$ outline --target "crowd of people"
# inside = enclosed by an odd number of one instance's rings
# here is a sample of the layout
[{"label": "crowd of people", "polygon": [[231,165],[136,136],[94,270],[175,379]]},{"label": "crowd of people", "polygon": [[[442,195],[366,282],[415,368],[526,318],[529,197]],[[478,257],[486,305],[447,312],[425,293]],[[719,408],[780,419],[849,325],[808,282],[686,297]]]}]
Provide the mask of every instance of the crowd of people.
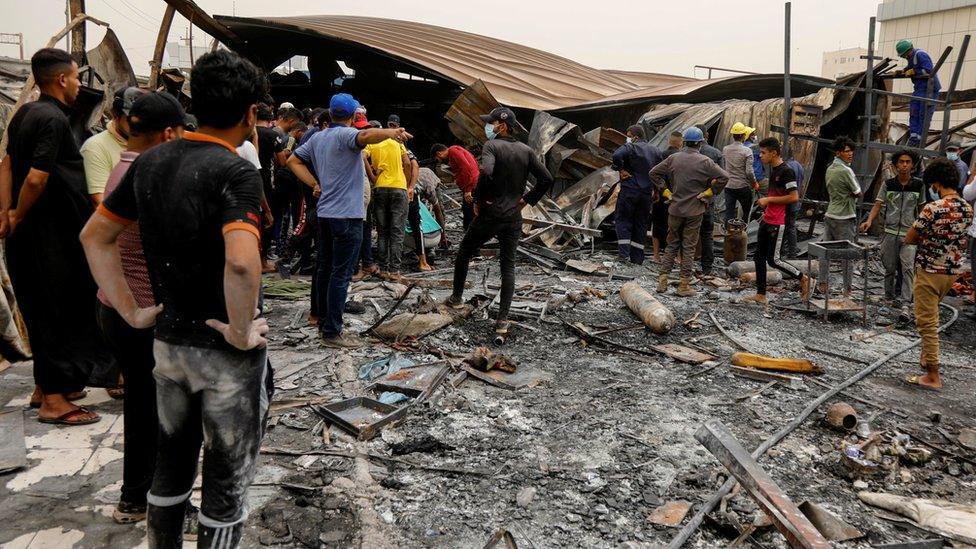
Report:
[{"label": "crowd of people", "polygon": [[[432,270],[424,226],[431,221],[440,227],[438,247],[449,248],[437,174],[407,147],[412,137],[393,112],[382,127],[349,93],[334,94],[325,108],[300,110],[288,102],[275,107],[265,74],[242,56],[221,49],[198,58],[191,73],[192,115],[169,93],[128,87],[114,94],[107,128],[78,146],[67,118],[80,90],[78,66],[65,51],[50,48],[37,51],[30,64],[41,98],[20,108],[9,123],[10,146],[0,165],[0,237],[5,238],[8,269],[32,345],[36,388],[32,400],[40,422],[71,426],[98,422],[98,413],[75,404],[98,371],[124,400],[124,463],[121,496],[113,516],[122,524],[147,519],[151,547],[175,547],[195,531],[203,547],[238,545],[246,516],[245,497],[255,469],[273,389],[261,295],[262,272],[312,274],[310,318],[326,347],[352,349],[365,343],[344,329],[344,314],[362,312],[361,305],[347,300],[351,282],[369,277],[396,281],[405,269]],[[615,218],[618,261],[642,265],[649,229],[660,270],[657,291],[668,292],[675,262],[679,265],[677,296],[694,297],[695,257],[701,243],[700,277],[709,274],[713,263],[712,234],[716,204],[724,203],[723,221],[759,219],[754,302],[766,303],[767,267],[775,268],[809,292],[809,278],[783,259],[796,255],[796,220],[804,183],[803,168],[774,137],[756,141],[756,130],[740,122],[731,127],[731,143],[720,151],[709,144],[708,128],[697,126],[671,134],[665,151],[648,144],[643,126],[632,125],[611,160],[621,179]],[[920,387],[941,388],[938,357],[938,305],[962,271],[967,235],[976,237],[972,206],[976,187],[954,144],[921,172],[918,156],[909,149],[891,156],[896,175],[886,182],[867,218],[858,226],[857,199],[863,192],[850,166],[855,144],[841,137],[834,144],[836,158],[826,171],[826,240],[854,240],[882,217],[885,296],[898,308],[914,302],[925,374],[909,380]],[[553,186],[553,177],[534,152],[516,137],[516,112],[502,106],[482,115],[486,140],[478,159],[461,145],[434,144],[430,159],[445,166],[461,194],[463,237],[458,247],[449,307],[462,308],[469,262],[489,240],[498,240],[501,286],[495,333],[507,335],[524,206],[536,204]],[[189,505],[201,449],[204,455],[201,509]],[[409,231],[417,262],[405,268],[404,242]]]}]

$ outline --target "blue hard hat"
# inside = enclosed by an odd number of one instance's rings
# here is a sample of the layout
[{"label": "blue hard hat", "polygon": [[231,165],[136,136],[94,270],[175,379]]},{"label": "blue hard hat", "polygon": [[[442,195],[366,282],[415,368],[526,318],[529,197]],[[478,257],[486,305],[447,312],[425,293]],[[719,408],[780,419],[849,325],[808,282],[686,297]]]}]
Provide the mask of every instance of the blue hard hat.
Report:
[{"label": "blue hard hat", "polygon": [[686,129],[683,133],[683,141],[696,143],[704,140],[704,135],[701,129],[695,127],[691,127]]},{"label": "blue hard hat", "polygon": [[352,117],[356,110],[360,105],[357,100],[353,98],[350,94],[344,93],[334,94],[330,101],[329,111],[331,116],[335,119],[343,120]]}]

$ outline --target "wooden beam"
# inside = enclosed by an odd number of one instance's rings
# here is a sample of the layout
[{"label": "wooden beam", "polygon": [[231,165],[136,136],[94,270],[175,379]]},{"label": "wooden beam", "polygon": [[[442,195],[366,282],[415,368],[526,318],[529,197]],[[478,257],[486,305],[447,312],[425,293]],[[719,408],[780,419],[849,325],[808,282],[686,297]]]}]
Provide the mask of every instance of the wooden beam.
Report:
[{"label": "wooden beam", "polygon": [[149,88],[153,90],[157,89],[162,59],[176,9],[174,5],[168,4],[162,18],[154,49],[153,57],[150,63],[151,67],[151,71],[149,79]]},{"label": "wooden beam", "polygon": [[770,519],[778,530],[785,536],[792,547],[810,549],[829,549],[831,545],[781,489],[776,484],[749,453],[735,438],[722,422],[716,419],[710,419],[695,432],[695,438],[709,450],[730,472]]},{"label": "wooden beam", "polygon": [[[86,50],[86,26],[83,21],[71,30],[70,53],[77,63],[81,66],[85,64]],[[85,4],[84,0],[68,0],[69,18],[73,20],[79,16],[85,14]]]}]

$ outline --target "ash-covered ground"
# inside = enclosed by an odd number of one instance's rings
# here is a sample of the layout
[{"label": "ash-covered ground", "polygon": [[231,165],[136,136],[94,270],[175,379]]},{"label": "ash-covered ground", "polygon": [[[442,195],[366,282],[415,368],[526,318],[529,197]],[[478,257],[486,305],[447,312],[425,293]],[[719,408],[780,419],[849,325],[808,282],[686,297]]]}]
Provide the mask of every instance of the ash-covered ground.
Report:
[{"label": "ash-covered ground", "polygon": [[[251,496],[244,547],[482,547],[498,529],[509,530],[519,547],[655,547],[664,546],[727,478],[726,470],[693,436],[709,418],[719,418],[749,451],[787,424],[814,398],[915,337],[912,322],[886,322],[872,303],[867,327],[853,314],[836,315],[828,322],[803,312],[734,303],[752,289],[725,290],[700,281],[698,298],[679,298],[672,291],[657,297],[674,312],[678,325],[664,337],[650,333],[620,301],[621,281],[604,272],[554,271],[523,259],[518,266],[516,306],[550,303],[543,320],[521,317],[507,343],[494,344],[491,319],[482,311],[425,337],[394,346],[374,339],[363,349],[346,352],[322,348],[307,321],[308,299],[268,299],[271,359],[277,375],[271,422]],[[130,547],[145,544],[144,524],[121,526],[110,521],[121,478],[121,405],[104,397],[88,401],[106,418],[99,424],[73,430],[41,425],[25,410],[29,468],[5,477],[0,489],[0,542],[18,546]],[[856,494],[864,490],[969,503],[976,501],[976,476],[970,463],[935,450],[930,462],[910,466],[886,456],[889,468],[861,478],[851,477],[841,463],[841,449],[863,441],[856,434],[834,431],[823,422],[826,403],[759,462],[794,502],[816,502],[862,531],[866,537],[838,545],[852,547],[934,537],[861,503]],[[941,340],[945,390],[934,394],[905,385],[902,380],[918,371],[918,348],[903,354],[834,399],[849,402],[873,431],[889,437],[901,432],[970,459],[976,454],[954,441],[962,428],[974,428],[974,323],[962,315]],[[512,357],[522,370],[537,370],[540,383],[513,391],[470,378],[448,383],[372,440],[359,441],[328,423],[311,406],[358,396],[377,396],[359,376],[360,366],[393,353],[421,362],[449,359],[454,381],[461,358],[480,345]],[[794,386],[733,376],[726,361],[739,345],[771,356],[809,358],[825,371]],[[687,544],[691,547],[727,547],[763,514],[743,490],[714,511]],[[395,287],[368,285],[367,313],[347,316],[348,330],[363,331],[394,304]],[[8,405],[25,406],[31,387],[29,364],[19,364],[3,374],[2,396]],[[472,268],[467,298],[496,292],[498,261],[487,257]],[[687,365],[648,350],[659,343],[678,343],[712,353],[714,362]],[[623,328],[600,337],[648,354],[583,341],[563,322],[580,323],[595,331]],[[650,519],[661,506],[684,502],[691,507],[679,526],[659,525]],[[613,267],[614,271],[653,291],[657,265]],[[757,547],[786,547],[785,537],[765,526],[740,541]],[[770,294],[774,305],[796,302],[796,283],[786,283]],[[613,252],[598,250],[578,257],[601,266]],[[399,308],[413,311],[422,292],[418,287]],[[429,297],[442,301],[449,289],[432,288]],[[726,328],[735,344],[713,325],[709,312]],[[437,258],[437,268],[450,268],[451,254]],[[881,283],[872,266],[872,293]],[[448,270],[427,278],[449,279]]]},{"label": "ash-covered ground", "polygon": [[[580,322],[595,330],[630,327],[640,323],[619,299],[620,282],[603,273],[554,272],[524,261],[519,265],[516,304],[522,295],[574,295],[542,320],[520,320],[511,339],[499,346],[492,342],[492,321],[480,313],[395,350],[379,341],[353,353],[323,350],[305,324],[306,301],[273,301],[271,353],[278,371],[293,364],[310,363],[275,398],[376,396],[356,374],[360,365],[395,352],[419,361],[435,361],[444,353],[461,357],[480,345],[515,358],[520,368],[535,368],[549,375],[540,385],[511,391],[469,377],[455,388],[448,384],[375,439],[360,443],[333,427],[324,444],[319,415],[303,406],[282,410],[265,443],[269,451],[289,454],[263,456],[264,469],[281,472],[280,482],[291,484],[254,513],[247,543],[341,547],[481,547],[499,528],[509,530],[520,547],[614,547],[627,542],[656,547],[667,543],[679,528],[655,524],[648,516],[669,501],[692,504],[685,521],[716,491],[729,474],[692,435],[709,418],[720,418],[750,451],[790,421],[815,397],[913,338],[914,323],[901,321],[877,336],[877,306],[871,305],[867,327],[853,314],[833,316],[828,323],[807,313],[733,303],[753,290],[720,291],[702,282],[698,298],[679,298],[672,292],[657,297],[675,313],[679,324],[664,337],[643,329],[622,330],[601,336],[638,350],[669,341],[711,351],[719,364],[693,365],[584,342],[561,321]],[[934,451],[932,461],[916,466],[895,465],[872,476],[852,478],[840,464],[842,449],[862,439],[830,429],[823,421],[826,404],[759,462],[794,502],[816,502],[861,530],[866,537],[841,545],[855,547],[933,536],[883,518],[857,499],[859,489],[968,503],[976,500],[976,476],[971,464]],[[901,355],[835,399],[850,402],[872,431],[891,435],[905,433],[962,455],[974,455],[951,440],[961,428],[974,426],[973,322],[962,316],[943,338],[945,390],[937,394],[910,387],[900,381],[918,370],[918,348]],[[825,372],[794,387],[741,378],[729,373],[726,359],[739,348],[716,329],[706,313],[711,311],[739,344],[764,355],[811,358]],[[726,547],[762,513],[744,491],[729,498],[690,540],[689,546]],[[467,297],[483,292],[484,269],[489,268],[488,292],[498,273],[496,260],[487,259],[472,269]],[[615,267],[615,273],[633,277],[649,290],[656,284],[656,265]],[[786,546],[785,538],[768,526],[742,541],[761,547]],[[363,316],[349,316],[349,329],[360,330],[373,323],[379,314],[371,306]],[[771,301],[788,304],[796,300],[796,288],[787,284]],[[324,455],[308,465],[319,450],[355,453],[355,458]],[[613,259],[609,251],[584,256],[596,264]],[[449,290],[434,289],[430,295],[440,301]],[[408,311],[416,300],[411,295],[401,307]],[[384,312],[394,299],[378,300]],[[441,257],[437,267],[451,266]]]}]

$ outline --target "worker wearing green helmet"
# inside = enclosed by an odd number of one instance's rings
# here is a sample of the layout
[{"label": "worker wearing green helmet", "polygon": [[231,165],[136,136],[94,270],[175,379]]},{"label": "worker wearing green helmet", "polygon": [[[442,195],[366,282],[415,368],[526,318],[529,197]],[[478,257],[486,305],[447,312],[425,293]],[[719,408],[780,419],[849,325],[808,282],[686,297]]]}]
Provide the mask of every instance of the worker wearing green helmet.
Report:
[{"label": "worker wearing green helmet", "polygon": [[[897,75],[911,78],[913,85],[913,96],[923,98],[928,97],[933,98],[937,97],[941,87],[938,77],[934,72],[934,68],[932,60],[928,53],[923,50],[916,48],[910,40],[904,39],[898,42],[895,47],[897,54],[908,61],[904,70],[898,71]],[[935,110],[935,106],[918,100],[911,100],[909,106],[909,125],[910,129],[909,146],[916,146],[920,145],[926,117],[930,120]],[[930,80],[932,80],[931,95],[928,95]]]}]

